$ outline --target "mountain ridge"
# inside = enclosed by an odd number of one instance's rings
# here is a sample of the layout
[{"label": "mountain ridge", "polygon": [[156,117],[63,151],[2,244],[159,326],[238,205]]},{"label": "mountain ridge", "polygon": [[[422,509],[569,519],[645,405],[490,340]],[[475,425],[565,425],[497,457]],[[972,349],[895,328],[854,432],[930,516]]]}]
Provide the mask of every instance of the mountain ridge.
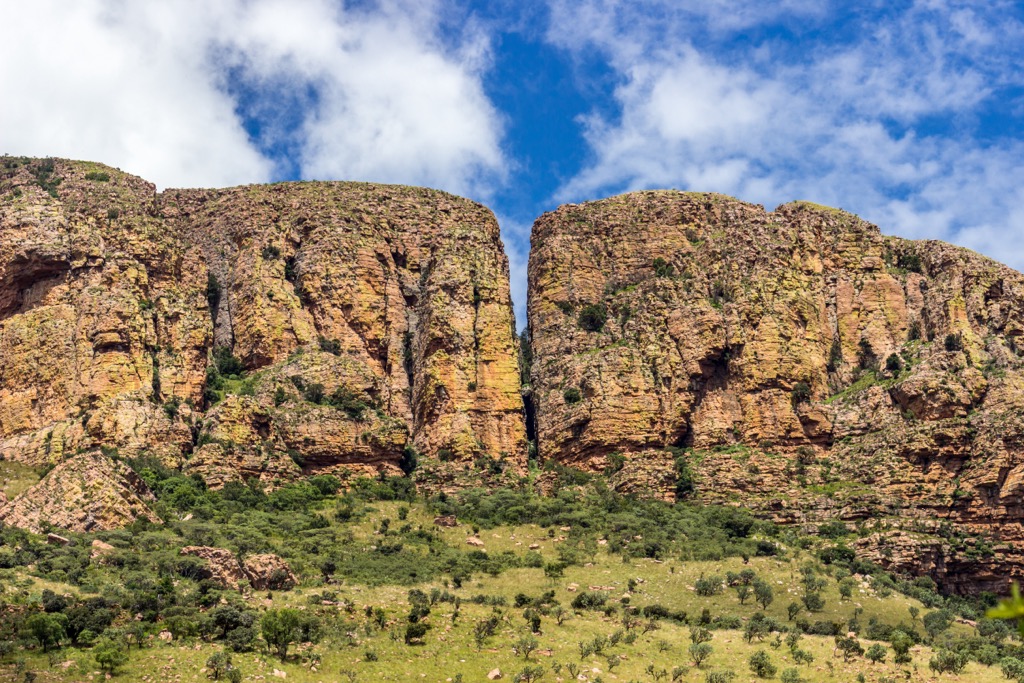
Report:
[{"label": "mountain ridge", "polygon": [[747,506],[767,517],[812,528],[840,521],[857,553],[900,571],[930,575],[949,591],[1004,590],[1007,577],[1024,577],[1022,511],[1024,372],[1016,342],[1024,330],[1024,276],[987,258],[941,242],[891,238],[852,214],[806,202],[785,203],[773,211],[718,194],[644,191],[563,207],[537,218],[529,264],[528,383],[520,387],[520,351],[509,294],[508,265],[493,214],[482,205],[439,191],[371,183],[288,183],[209,190],[157,189],[149,182],[96,163],[7,158],[0,167],[0,458],[36,465],[57,464],[83,452],[151,457],[204,478],[212,486],[250,478],[267,485],[324,472],[350,477],[410,473],[425,490],[452,491],[475,485],[545,486],[545,473],[529,474],[527,438],[533,439],[539,460],[604,473],[619,491]]}]

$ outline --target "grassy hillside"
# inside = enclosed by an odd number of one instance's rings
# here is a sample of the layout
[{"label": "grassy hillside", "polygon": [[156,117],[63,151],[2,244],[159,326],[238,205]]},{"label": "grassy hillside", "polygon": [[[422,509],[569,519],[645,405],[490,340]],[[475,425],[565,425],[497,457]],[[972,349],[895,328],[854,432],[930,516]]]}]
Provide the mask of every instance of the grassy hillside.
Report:
[{"label": "grassy hillside", "polygon": [[[1020,648],[1004,623],[977,618],[980,606],[936,595],[925,580],[905,582],[858,563],[835,541],[811,538],[758,521],[737,508],[701,508],[622,498],[572,472],[563,472],[553,497],[543,499],[525,491],[469,492],[459,497],[419,500],[404,479],[357,481],[342,494],[337,480],[324,476],[267,494],[241,485],[210,493],[198,483],[149,463],[133,463],[157,492],[164,525],[140,524],[126,530],[74,536],[68,546],[48,545],[43,538],[7,528],[0,535],[0,599],[4,616],[0,629],[0,680],[73,681],[101,678],[100,661],[114,665],[115,679],[136,681],[275,680],[275,670],[289,681],[480,681],[497,668],[507,680],[569,681],[792,681],[1003,680],[999,659],[1018,656]],[[237,557],[272,551],[286,559],[300,581],[292,590],[226,590],[214,585],[201,561],[178,554],[185,544],[226,547]],[[458,527],[437,526],[436,516],[456,514]],[[894,662],[901,642],[908,661]],[[113,547],[95,550],[94,539]],[[763,664],[755,674],[752,656]]]}]

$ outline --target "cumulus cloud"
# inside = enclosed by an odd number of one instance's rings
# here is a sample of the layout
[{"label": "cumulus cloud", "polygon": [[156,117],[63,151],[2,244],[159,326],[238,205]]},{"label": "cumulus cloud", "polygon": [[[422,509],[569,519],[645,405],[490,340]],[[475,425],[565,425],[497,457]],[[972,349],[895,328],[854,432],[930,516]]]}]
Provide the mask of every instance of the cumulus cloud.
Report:
[{"label": "cumulus cloud", "polygon": [[[919,2],[907,8],[863,17],[847,17],[837,26],[802,3],[777,6],[773,15],[753,14],[734,28],[720,16],[725,9],[751,7],[746,3],[705,2],[703,15],[672,9],[662,2],[625,4],[604,0],[588,0],[577,11],[602,17],[585,31],[563,31],[554,21],[568,20],[571,3],[554,0],[549,39],[575,55],[597,50],[620,76],[610,102],[580,119],[592,160],[557,192],[561,200],[578,200],[612,192],[650,187],[673,187],[724,192],[771,206],[800,197],[857,211],[889,232],[957,241],[1017,266],[1024,267],[1024,217],[1018,209],[1024,178],[1024,144],[1013,136],[979,135],[976,120],[990,112],[999,90],[1024,85],[1020,68],[1022,23],[1007,5]],[[748,39],[732,31],[790,21],[796,17],[829,36],[827,40],[814,39],[812,30],[799,40]]]},{"label": "cumulus cloud", "polygon": [[468,26],[456,42],[441,38],[442,13],[436,4],[389,0],[352,10],[329,0],[221,0],[215,3],[187,0],[143,4],[121,0],[82,0],[73,4],[41,0],[9,9],[0,25],[0,56],[8,66],[0,74],[0,151],[20,154],[68,156],[109,162],[156,181],[160,186],[217,185],[264,181],[281,174],[279,152],[294,153],[302,177],[359,179],[432,185],[456,192],[486,194],[489,184],[500,180],[506,163],[501,149],[502,122],[480,85],[487,63],[487,38]]},{"label": "cumulus cloud", "polygon": [[204,60],[210,35],[201,18],[188,11],[162,12],[156,4],[102,2],[95,0],[67,3],[56,0],[41,0],[8,6],[0,23],[0,60],[5,66],[0,72],[0,152],[41,156],[64,156],[103,161],[166,185],[219,185],[268,179],[271,165],[250,143],[234,111],[233,101],[217,88]]}]

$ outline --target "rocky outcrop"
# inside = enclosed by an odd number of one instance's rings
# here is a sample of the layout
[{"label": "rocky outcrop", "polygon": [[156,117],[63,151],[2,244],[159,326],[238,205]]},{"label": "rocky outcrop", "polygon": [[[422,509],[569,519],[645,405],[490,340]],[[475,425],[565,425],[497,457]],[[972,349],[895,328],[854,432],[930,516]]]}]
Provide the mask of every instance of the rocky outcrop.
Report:
[{"label": "rocky outcrop", "polygon": [[1019,345],[1024,326],[1024,277],[973,252],[936,242],[913,242],[882,235],[877,228],[845,212],[798,202],[771,211],[719,195],[673,192],[642,192],[561,208],[540,218],[534,226],[529,276],[529,313],[533,358],[531,389],[540,457],[588,469],[609,471],[624,490],[651,490],[667,497],[688,492],[691,481],[700,500],[747,504],[782,521],[808,524],[836,518],[865,526],[942,519],[946,526],[921,532],[940,545],[942,560],[919,565],[951,590],[986,589],[996,579],[972,581],[964,557],[1005,559],[1004,575],[1024,576],[1024,564],[1017,561],[1024,530],[1020,525],[1024,383]]},{"label": "rocky outcrop", "polygon": [[124,527],[142,518],[155,522],[161,521],[148,506],[155,498],[138,475],[124,464],[97,453],[86,453],[74,457],[60,464],[45,476],[41,481],[0,508],[0,522],[40,533],[49,525],[70,531],[83,532],[106,530]]},{"label": "rocky outcrop", "polygon": [[207,577],[222,587],[237,590],[241,581],[248,581],[251,588],[258,590],[287,590],[295,586],[298,582],[286,561],[276,555],[264,554],[249,556],[240,562],[231,551],[223,548],[200,546],[187,546],[180,550],[181,555],[197,557],[204,561]]},{"label": "rocky outcrop", "polygon": [[81,450],[104,446],[128,457],[154,457],[205,476],[213,487],[231,479],[256,477],[269,484],[313,472],[353,474],[399,473],[418,453],[425,476],[482,461],[518,474],[525,464],[526,444],[507,263],[493,215],[481,205],[434,190],[353,183],[290,183],[219,190],[171,190],[161,193],[143,180],[94,163],[4,157],[0,167],[0,458],[35,464],[56,463]]}]

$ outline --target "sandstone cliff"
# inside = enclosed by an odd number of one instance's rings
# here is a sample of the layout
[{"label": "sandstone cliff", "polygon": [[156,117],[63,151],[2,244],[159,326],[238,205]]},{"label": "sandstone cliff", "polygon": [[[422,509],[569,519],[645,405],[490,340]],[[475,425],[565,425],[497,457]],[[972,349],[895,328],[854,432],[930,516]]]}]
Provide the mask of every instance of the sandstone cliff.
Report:
[{"label": "sandstone cliff", "polygon": [[[561,208],[540,218],[534,227],[529,275],[529,319],[534,359],[531,381],[540,457],[593,470],[607,470],[622,488],[685,494],[691,479],[700,500],[748,504],[787,522],[810,523],[836,518],[882,529],[901,526],[932,551],[919,553],[913,571],[930,572],[952,590],[1004,589],[1006,571],[980,571],[979,558],[1002,558],[1018,577],[1024,570],[1016,558],[1024,542],[1021,524],[1024,365],[1018,346],[1024,326],[1024,277],[970,251],[935,242],[913,242],[881,235],[877,228],[845,212],[804,203],[787,204],[773,212],[720,195],[672,192],[643,192]],[[875,543],[860,543],[863,552],[886,564],[893,555],[882,533]]]},{"label": "sandstone cliff", "polygon": [[213,486],[235,477],[258,477],[269,483],[313,472],[396,472],[412,451],[422,455],[424,480],[447,482],[483,459],[518,473],[525,461],[526,448],[507,264],[493,215],[481,205],[434,190],[353,183],[292,183],[221,190],[171,190],[161,193],[143,180],[99,164],[4,157],[0,162],[0,458],[40,465],[58,463],[77,452],[102,446],[127,457],[149,456],[203,475]]}]

